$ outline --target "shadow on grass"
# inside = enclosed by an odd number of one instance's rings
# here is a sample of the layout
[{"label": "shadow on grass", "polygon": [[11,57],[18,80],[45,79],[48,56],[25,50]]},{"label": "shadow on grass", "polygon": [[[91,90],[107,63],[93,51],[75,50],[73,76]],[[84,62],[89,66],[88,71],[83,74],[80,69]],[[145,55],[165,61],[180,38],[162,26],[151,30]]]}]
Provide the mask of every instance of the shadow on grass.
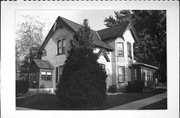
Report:
[{"label": "shadow on grass", "polygon": [[47,110],[103,110],[114,107],[120,105],[128,103],[134,101],[142,99],[152,96],[156,94],[148,93],[122,93],[124,94],[112,95],[107,95],[106,101],[104,105],[96,107],[82,108],[72,108],[66,109],[60,106],[60,102],[57,97],[56,95],[48,94],[39,94],[31,96],[32,97],[16,99],[16,106],[18,107],[22,107],[34,109]]}]

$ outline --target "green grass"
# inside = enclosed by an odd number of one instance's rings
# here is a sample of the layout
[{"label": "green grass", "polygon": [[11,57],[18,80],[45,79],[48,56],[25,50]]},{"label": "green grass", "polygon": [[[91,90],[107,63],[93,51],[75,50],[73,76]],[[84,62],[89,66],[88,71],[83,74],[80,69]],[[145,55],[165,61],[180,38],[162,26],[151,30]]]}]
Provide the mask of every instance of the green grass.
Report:
[{"label": "green grass", "polygon": [[[46,110],[66,110],[60,106],[59,103],[60,102],[56,96],[57,95],[47,94],[37,94],[30,97],[21,99],[16,99],[16,106],[18,107],[22,107],[35,109]],[[123,93],[125,94],[111,95],[107,95],[106,103],[104,105],[96,107],[87,108],[83,108],[83,110],[103,110],[120,105],[134,101],[146,98],[154,95],[155,94],[147,93]],[[73,110],[79,110],[81,109],[75,108],[70,108]]]},{"label": "green grass", "polygon": [[160,101],[146,106],[139,109],[148,109],[146,110],[155,109],[167,109],[167,98],[164,99]]}]

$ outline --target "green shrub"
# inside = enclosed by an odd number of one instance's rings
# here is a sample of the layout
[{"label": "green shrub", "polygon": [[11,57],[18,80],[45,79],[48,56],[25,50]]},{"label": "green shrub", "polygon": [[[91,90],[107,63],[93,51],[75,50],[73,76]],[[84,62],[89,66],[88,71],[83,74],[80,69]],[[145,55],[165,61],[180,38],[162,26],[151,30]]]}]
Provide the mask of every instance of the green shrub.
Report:
[{"label": "green shrub", "polygon": [[28,90],[29,84],[28,80],[16,80],[16,94],[21,93],[26,93]]},{"label": "green shrub", "polygon": [[117,88],[116,85],[111,85],[113,86],[109,86],[108,91],[110,93],[116,93],[117,92]]},{"label": "green shrub", "polygon": [[98,56],[92,52],[92,50],[85,48],[79,48],[70,53],[70,54],[67,58],[63,67],[62,77],[57,87],[56,93],[59,99],[62,106],[70,108],[84,107],[88,107],[101,105],[105,102],[106,94],[106,81],[105,83],[106,78],[106,74],[103,70],[99,63],[97,61]]},{"label": "green shrub", "polygon": [[128,82],[128,85],[126,87],[126,92],[142,92],[144,87],[144,81],[138,80],[136,80],[132,82]]},{"label": "green shrub", "polygon": [[62,77],[59,82],[57,86],[56,94],[58,97],[62,106],[69,108],[74,108],[89,107],[102,105],[105,101],[106,97],[106,77],[107,77],[106,73],[97,61],[98,57],[98,55],[93,53],[94,44],[93,43],[93,36],[91,33],[90,26],[89,28],[87,24],[85,26],[81,28],[75,33],[74,38],[71,42],[71,50],[70,50],[67,58],[63,67]]}]

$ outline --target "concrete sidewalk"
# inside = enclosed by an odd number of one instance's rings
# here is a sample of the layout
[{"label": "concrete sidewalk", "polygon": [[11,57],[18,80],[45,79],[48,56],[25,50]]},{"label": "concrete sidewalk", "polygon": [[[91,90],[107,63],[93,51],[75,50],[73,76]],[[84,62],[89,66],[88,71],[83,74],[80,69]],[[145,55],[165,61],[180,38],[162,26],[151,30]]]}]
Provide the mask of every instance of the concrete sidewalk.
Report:
[{"label": "concrete sidewalk", "polygon": [[108,109],[109,110],[136,110],[141,108],[150,104],[155,103],[162,100],[163,99],[167,98],[167,93],[163,93],[161,94],[160,94],[147,98],[140,100],[139,100],[125,104],[115,107]]}]

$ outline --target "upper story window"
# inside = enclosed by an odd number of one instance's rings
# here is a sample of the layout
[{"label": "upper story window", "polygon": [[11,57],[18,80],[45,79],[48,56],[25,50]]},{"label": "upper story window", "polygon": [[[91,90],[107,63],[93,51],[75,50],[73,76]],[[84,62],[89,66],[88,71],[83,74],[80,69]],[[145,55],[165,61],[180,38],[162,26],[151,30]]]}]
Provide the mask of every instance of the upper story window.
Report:
[{"label": "upper story window", "polygon": [[127,53],[129,58],[132,58],[131,45],[131,43],[129,42],[127,42]]},{"label": "upper story window", "polygon": [[65,49],[66,43],[65,39],[61,39],[63,40],[59,40],[57,43],[57,54],[59,55],[60,54],[64,54],[65,53]]},{"label": "upper story window", "polygon": [[122,42],[118,42],[117,45],[117,56],[119,56],[123,57],[124,55],[124,44]]}]

